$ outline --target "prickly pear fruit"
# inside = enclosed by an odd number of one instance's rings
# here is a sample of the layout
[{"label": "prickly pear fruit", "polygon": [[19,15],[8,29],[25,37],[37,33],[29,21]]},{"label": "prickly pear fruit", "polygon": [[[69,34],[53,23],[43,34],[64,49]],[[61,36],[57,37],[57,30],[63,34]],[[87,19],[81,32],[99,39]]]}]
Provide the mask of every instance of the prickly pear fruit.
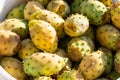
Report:
[{"label": "prickly pear fruit", "polygon": [[47,8],[47,9],[56,13],[62,17],[65,18],[70,14],[70,8],[66,1],[62,0],[52,0],[52,1],[48,3]]},{"label": "prickly pear fruit", "polygon": [[13,18],[24,19],[24,13],[23,15],[24,11],[24,10],[26,3],[21,3],[21,4],[12,9],[9,13],[8,13],[6,18]]},{"label": "prickly pear fruit", "polygon": [[90,21],[90,24],[97,25],[105,24],[106,23],[110,21],[110,18],[109,11],[105,5],[101,2],[97,0],[85,0],[81,3],[80,8],[80,10],[81,14],[85,15]]},{"label": "prickly pear fruit", "polygon": [[100,50],[104,53],[107,58],[106,64],[107,63],[105,67],[104,74],[106,74],[110,73],[113,67],[113,55],[112,51],[106,48],[100,47],[99,50]]},{"label": "prickly pear fruit", "polygon": [[102,25],[99,27],[98,28],[96,32],[96,37],[99,43],[103,46],[109,49],[113,50],[117,49],[115,47],[115,45],[120,36],[120,34],[119,30],[112,25],[110,24],[104,24],[106,25]]},{"label": "prickly pear fruit", "polygon": [[60,17],[60,16],[55,13],[51,11],[45,10],[41,10],[36,12],[32,15],[31,16],[31,20],[37,19],[38,20],[43,20],[49,22],[55,29],[57,33],[59,39],[64,37],[65,33],[64,32],[63,25],[64,27],[64,19]]},{"label": "prickly pear fruit", "polygon": [[55,80],[51,78],[52,77],[42,76],[38,76],[40,77],[37,77],[33,80]]},{"label": "prickly pear fruit", "polygon": [[[9,57],[5,57],[1,59],[1,64],[0,62],[1,65],[7,72],[18,80],[27,80],[27,75],[24,71],[23,69],[23,65],[22,62],[15,58]],[[7,76],[6,75],[6,77],[7,77]]]},{"label": "prickly pear fruit", "polygon": [[113,1],[115,0],[99,0],[108,7],[112,9],[114,6],[114,2]]},{"label": "prickly pear fruit", "polygon": [[79,61],[85,56],[88,54],[90,54],[93,50],[94,52],[95,47],[93,42],[89,37],[85,36],[81,36],[81,37],[72,38],[68,44],[67,51],[68,57],[73,61]]},{"label": "prickly pear fruit", "polygon": [[58,40],[56,32],[53,26],[51,26],[48,22],[41,20],[31,20],[29,23],[29,29],[31,38],[35,46],[39,49],[43,51],[46,51],[51,53],[56,51],[57,49],[58,44]]},{"label": "prickly pear fruit", "polygon": [[90,54],[88,54],[84,57],[79,65],[78,71],[79,70],[80,70],[85,78],[85,79],[89,80],[93,80],[97,78],[104,72],[106,63],[106,57],[104,53],[102,51],[98,50],[94,52],[93,52]]},{"label": "prickly pear fruit", "polygon": [[57,77],[57,80],[84,80],[84,78],[82,74],[77,70],[72,70],[70,71],[65,71],[60,75]]},{"label": "prickly pear fruit", "polygon": [[22,39],[26,38],[28,35],[28,27],[27,23],[28,23],[26,20],[22,19],[17,19],[14,18],[10,19],[6,19],[1,23],[0,24],[0,30],[11,30],[13,32],[17,33],[20,37]]},{"label": "prickly pear fruit", "polygon": [[44,75],[42,76],[50,76],[59,72],[65,65],[68,59],[67,58],[63,58],[55,54],[47,53],[34,53],[34,54],[24,59],[23,63],[24,67],[24,71],[29,75],[36,76]]},{"label": "prickly pear fruit", "polygon": [[19,51],[20,47],[20,37],[15,33],[10,31],[4,30],[0,30],[0,56],[11,56],[15,54]]},{"label": "prickly pear fruit", "polygon": [[64,29],[65,33],[72,37],[75,37],[83,35],[87,30],[89,26],[89,22],[87,18],[87,17],[84,16],[79,14],[74,14],[70,16],[65,20],[64,25]]},{"label": "prickly pear fruit", "polygon": [[111,10],[111,18],[112,22],[115,26],[116,27],[120,30],[120,17],[119,19],[120,15],[119,13],[120,11],[120,6],[117,6],[117,7]]},{"label": "prickly pear fruit", "polygon": [[80,4],[83,3],[81,2],[85,0],[74,0],[72,4],[71,2],[70,9],[71,7],[71,12],[74,13],[80,13]]},{"label": "prickly pear fruit", "polygon": [[27,38],[27,39],[22,40],[21,43],[21,47],[19,51],[19,58],[22,60],[27,57],[37,52],[39,52],[39,51],[35,46],[32,41],[32,40]]},{"label": "prickly pear fruit", "polygon": [[[62,49],[59,48],[53,53],[56,54],[61,57],[68,58],[67,53]],[[65,66],[64,65],[63,71],[66,70],[71,70],[72,66],[72,63],[70,59],[68,59],[68,61]],[[62,72],[62,71],[61,70],[61,72]]]},{"label": "prickly pear fruit", "polygon": [[116,72],[120,74],[120,50],[118,51],[117,51],[114,57],[114,67],[116,71]]},{"label": "prickly pear fruit", "polygon": [[29,20],[30,20],[30,17],[33,13],[42,9],[44,9],[44,8],[41,3],[40,3],[37,1],[29,1],[26,5],[24,11],[24,19]]}]

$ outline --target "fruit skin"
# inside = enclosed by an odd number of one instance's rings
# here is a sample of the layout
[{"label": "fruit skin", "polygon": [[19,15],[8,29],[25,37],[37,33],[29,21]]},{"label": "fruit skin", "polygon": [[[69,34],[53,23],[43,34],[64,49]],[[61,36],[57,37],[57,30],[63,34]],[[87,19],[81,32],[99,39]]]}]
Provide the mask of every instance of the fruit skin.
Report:
[{"label": "fruit skin", "polygon": [[21,4],[15,7],[9,12],[8,13],[6,18],[8,19],[9,18],[15,18],[20,19],[24,19],[24,13],[23,15],[24,11],[24,10],[26,3],[21,3]]},{"label": "fruit skin", "polygon": [[93,42],[89,37],[85,36],[79,36],[81,37],[72,38],[69,42],[67,48],[67,53],[69,58],[73,61],[79,61],[88,54],[90,54],[93,50],[94,52],[95,47]]},{"label": "fruit skin", "polygon": [[64,23],[64,29],[65,33],[72,37],[75,37],[83,35],[87,30],[89,26],[89,19],[88,21],[87,17],[84,16],[79,14],[74,14],[68,17],[67,18]]},{"label": "fruit skin", "polygon": [[31,39],[28,38],[21,41],[21,47],[18,54],[19,58],[22,60],[31,55],[37,52],[38,52],[40,51],[36,48]]},{"label": "fruit skin", "polygon": [[105,5],[101,2],[97,0],[85,0],[81,3],[80,8],[80,13],[84,15],[90,20],[90,24],[97,25],[105,24],[105,23],[109,22],[110,18],[109,11]]},{"label": "fruit skin", "polygon": [[0,24],[0,30],[9,30],[13,32],[14,32],[19,35],[21,39],[25,39],[28,35],[28,24],[27,26],[28,22],[26,20],[22,19],[10,18],[12,19],[6,19],[1,23]]},{"label": "fruit skin", "polygon": [[56,80],[51,78],[51,77],[44,76],[41,76],[37,77],[33,80]]},{"label": "fruit skin", "polygon": [[98,0],[100,1],[104,4],[111,9],[114,7],[114,3],[113,0]]},{"label": "fruit skin", "polygon": [[49,52],[52,53],[56,51],[58,47],[58,39],[57,34],[53,26],[51,26],[48,22],[41,20],[31,20],[29,23],[29,29],[31,38],[35,46],[39,49],[43,51]]},{"label": "fruit skin", "polygon": [[44,9],[44,8],[41,3],[40,3],[37,1],[29,1],[26,5],[24,9],[24,19],[29,20],[30,20],[30,17],[33,13],[42,9]]},{"label": "fruit skin", "polygon": [[79,66],[78,70],[82,72],[82,73],[85,78],[85,79],[89,80],[93,80],[97,78],[104,72],[106,63],[106,59],[107,59],[105,55],[102,51],[98,50],[96,51],[95,51],[90,54],[88,54],[84,57],[79,65]]},{"label": "fruit skin", "polygon": [[20,39],[19,35],[18,35],[15,33],[10,31],[4,30],[0,30],[0,56],[11,56],[15,54],[19,51],[20,47]]},{"label": "fruit skin", "polygon": [[68,60],[66,64],[61,72],[65,70],[71,70],[72,68],[72,62],[68,57],[66,52],[62,49],[59,48],[53,53],[56,54],[61,57],[68,58]]},{"label": "fruit skin", "polygon": [[24,67],[24,71],[29,75],[36,76],[50,76],[59,72],[65,65],[68,59],[67,58],[63,58],[55,54],[48,53],[44,53],[40,52],[42,53],[35,53],[32,55],[24,59],[23,63]]},{"label": "fruit skin", "polygon": [[115,55],[114,58],[114,67],[116,72],[120,74],[120,50],[118,50]]},{"label": "fruit skin", "polygon": [[111,72],[113,67],[113,55],[112,51],[106,48],[102,47],[100,47],[99,50],[100,50],[104,53],[107,58],[106,64],[107,63],[105,67],[104,73],[102,74],[107,74]]},{"label": "fruit skin", "polygon": [[85,0],[75,0],[71,3],[70,7],[71,9],[71,13],[80,13],[80,4],[83,3],[81,2]]},{"label": "fruit skin", "polygon": [[50,2],[49,3],[47,6],[47,9],[56,13],[60,16],[64,18],[66,18],[70,13],[70,8],[67,2],[62,0],[53,0]]},{"label": "fruit skin", "polygon": [[70,71],[65,71],[60,75],[57,77],[57,80],[84,80],[84,78],[82,74],[77,70],[72,70]]},{"label": "fruit skin", "polygon": [[57,35],[59,39],[64,37],[65,33],[64,32],[63,25],[64,27],[64,19],[57,14],[51,11],[47,10],[40,10],[31,15],[31,20],[35,20],[33,19],[39,20],[43,20],[49,22],[55,29],[57,33]]},{"label": "fruit skin", "polygon": [[115,26],[116,27],[120,30],[120,17],[119,19],[120,15],[119,13],[120,11],[120,6],[118,6],[116,7],[111,10],[111,18],[112,22]]},{"label": "fruit skin", "polygon": [[21,61],[15,58],[11,57],[5,57],[3,58],[2,58],[0,63],[1,65],[4,69],[6,71],[12,76],[18,80],[27,80],[27,73],[26,75],[23,69],[23,65]]},{"label": "fruit skin", "polygon": [[114,28],[116,27],[110,24],[104,24],[106,25],[102,25],[97,28],[96,33],[96,37],[98,41],[102,46],[107,48],[111,50],[116,50],[116,45],[118,38],[119,40],[120,34],[120,33],[118,29],[116,28]]}]

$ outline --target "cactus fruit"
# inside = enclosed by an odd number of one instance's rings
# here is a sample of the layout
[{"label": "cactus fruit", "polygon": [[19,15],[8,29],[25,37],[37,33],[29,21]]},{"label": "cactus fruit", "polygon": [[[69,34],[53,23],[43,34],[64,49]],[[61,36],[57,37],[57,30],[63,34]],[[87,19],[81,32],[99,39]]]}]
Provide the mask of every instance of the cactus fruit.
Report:
[{"label": "cactus fruit", "polygon": [[32,41],[32,40],[27,38],[27,39],[22,40],[21,43],[21,47],[19,51],[19,58],[22,60],[27,57],[37,52],[39,52],[39,51],[34,45]]},{"label": "cactus fruit", "polygon": [[106,23],[110,21],[110,18],[109,11],[105,5],[101,2],[97,0],[85,0],[81,3],[80,8],[80,10],[81,14],[85,15],[90,21],[90,24],[97,25],[105,24]]},{"label": "cactus fruit", "polygon": [[62,0],[51,0],[53,1],[49,2],[48,6],[47,4],[47,9],[54,12],[60,16],[64,18],[66,18],[70,13],[70,8],[68,4],[66,4],[68,3]]},{"label": "cactus fruit", "polygon": [[[59,48],[53,53],[56,54],[61,57],[68,58],[67,53],[62,49]],[[68,59],[68,61],[65,66],[64,65],[63,71],[66,70],[71,70],[72,66],[72,63],[70,59]],[[61,72],[62,72],[62,71],[61,70]]]},{"label": "cactus fruit", "polygon": [[87,18],[87,17],[84,16],[79,14],[74,14],[70,16],[65,20],[64,27],[64,29],[65,33],[72,37],[75,37],[83,35],[85,33],[89,26],[89,22]]},{"label": "cactus fruit", "polygon": [[64,32],[63,25],[64,27],[64,19],[62,18],[57,14],[51,11],[45,10],[41,10],[36,12],[32,15],[31,16],[31,20],[37,19],[38,20],[43,20],[49,22],[55,29],[57,33],[59,39],[64,37],[65,33]]},{"label": "cactus fruit", "polygon": [[57,77],[57,80],[84,80],[84,78],[82,74],[77,70],[72,70],[70,71],[65,71],[60,75]]},{"label": "cactus fruit", "polygon": [[71,7],[71,12],[74,13],[80,13],[80,4],[83,3],[81,2],[85,0],[74,0],[72,4],[71,2],[70,9]]},{"label": "cactus fruit", "polygon": [[117,51],[114,57],[114,67],[116,71],[116,72],[120,74],[120,50],[118,51]]},{"label": "cactus fruit", "polygon": [[104,53],[102,51],[98,50],[94,52],[92,52],[92,53],[87,55],[84,57],[79,65],[78,71],[79,70],[80,70],[85,78],[87,80],[93,80],[99,77],[100,76],[101,76],[105,69],[106,61],[106,57]]},{"label": "cactus fruit", "polygon": [[24,19],[24,13],[23,15],[24,11],[24,10],[26,3],[21,3],[21,4],[12,9],[9,13],[8,13],[6,18],[11,18]]},{"label": "cactus fruit", "polygon": [[[23,69],[23,65],[22,62],[15,58],[11,57],[5,57],[1,59],[1,64],[0,62],[1,65],[4,69],[5,70],[12,76],[18,80],[27,80],[27,75],[24,71]],[[7,76],[6,75],[6,77],[7,77]]]},{"label": "cactus fruit", "polygon": [[112,22],[115,26],[116,27],[120,30],[120,17],[119,19],[120,15],[119,13],[120,11],[120,6],[117,6],[117,7],[111,10],[111,18]]},{"label": "cactus fruit", "polygon": [[104,74],[107,74],[111,72],[113,67],[113,55],[112,51],[106,48],[100,47],[99,50],[100,50],[104,53],[107,58],[107,62],[106,60],[107,63],[105,67]]},{"label": "cactus fruit", "polygon": [[0,56],[11,56],[15,54],[19,51],[20,47],[20,37],[15,33],[10,31],[4,30],[0,30]]},{"label": "cactus fruit", "polygon": [[24,71],[29,75],[36,76],[42,76],[40,75],[45,76],[50,76],[59,72],[65,65],[68,59],[67,58],[63,58],[55,54],[47,53],[34,53],[34,54],[24,59],[23,63],[24,67]]},{"label": "cactus fruit", "polygon": [[13,18],[11,19],[6,19],[1,23],[0,24],[0,30],[9,30],[13,32],[14,32],[19,35],[21,39],[23,39],[27,37],[28,35],[28,27],[27,23],[29,23],[25,20],[23,19],[19,19]]},{"label": "cactus fruit", "polygon": [[103,46],[109,49],[114,50],[116,49],[115,43],[116,45],[118,38],[119,40],[120,34],[120,33],[118,29],[116,28],[114,28],[116,27],[110,24],[104,24],[106,25],[102,25],[99,27],[98,28],[96,32],[96,36],[99,43]]},{"label": "cactus fruit", "polygon": [[44,8],[41,3],[40,3],[36,1],[29,1],[26,5],[24,9],[24,19],[29,20],[30,20],[30,17],[33,13],[42,9],[44,9]]},{"label": "cactus fruit", "polygon": [[41,20],[31,20],[29,23],[29,29],[31,38],[35,46],[39,49],[43,51],[50,52],[51,53],[56,51],[58,46],[58,40],[56,32],[54,28],[53,29],[53,25],[52,27],[48,22]]},{"label": "cactus fruit", "polygon": [[40,77],[37,77],[33,80],[55,80],[51,78],[52,77],[42,76],[38,76]]},{"label": "cactus fruit", "polygon": [[108,7],[112,9],[114,7],[114,3],[113,0],[99,0]]},{"label": "cactus fruit", "polygon": [[67,51],[68,57],[73,61],[79,61],[85,56],[88,54],[90,54],[93,50],[94,52],[95,47],[93,42],[89,37],[85,36],[81,36],[81,37],[72,38],[68,44]]}]

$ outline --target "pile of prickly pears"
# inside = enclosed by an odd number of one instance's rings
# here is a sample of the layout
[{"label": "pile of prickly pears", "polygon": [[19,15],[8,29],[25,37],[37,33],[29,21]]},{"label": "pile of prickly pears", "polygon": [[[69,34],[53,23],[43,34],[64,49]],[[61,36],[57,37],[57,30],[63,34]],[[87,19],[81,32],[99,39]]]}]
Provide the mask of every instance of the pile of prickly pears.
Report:
[{"label": "pile of prickly pears", "polygon": [[9,12],[4,20],[0,24],[0,64],[4,69],[6,71],[12,76],[18,80],[116,80],[120,78],[120,2],[116,0],[26,0],[26,2],[22,3],[15,7]]}]

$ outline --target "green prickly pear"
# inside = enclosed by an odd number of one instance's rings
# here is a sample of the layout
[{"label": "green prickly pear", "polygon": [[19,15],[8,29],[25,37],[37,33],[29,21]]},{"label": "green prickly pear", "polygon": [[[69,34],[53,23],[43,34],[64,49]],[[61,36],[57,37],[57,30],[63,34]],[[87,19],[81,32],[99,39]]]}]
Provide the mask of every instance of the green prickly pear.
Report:
[{"label": "green prickly pear", "polygon": [[106,64],[107,63],[105,67],[104,73],[102,74],[107,74],[111,72],[113,67],[113,55],[112,51],[106,48],[102,47],[100,47],[99,50],[100,50],[104,53],[107,58]]},{"label": "green prickly pear", "polygon": [[85,0],[74,0],[71,4],[70,6],[72,14],[73,13],[80,13],[80,8],[81,10],[80,5],[82,2],[83,1]]},{"label": "green prickly pear", "polygon": [[22,19],[19,19],[13,18],[11,19],[6,19],[2,22],[0,24],[0,30],[9,30],[13,32],[14,32],[19,35],[21,39],[23,39],[27,37],[28,35],[28,24],[27,26],[28,22],[26,20]]},{"label": "green prickly pear", "polygon": [[73,38],[69,41],[67,49],[67,53],[69,58],[73,61],[79,61],[85,56],[88,54],[90,54],[93,50],[94,52],[95,47],[93,42],[89,37],[85,36],[81,36],[79,37]]},{"label": "green prickly pear", "polygon": [[110,21],[110,16],[109,9],[101,2],[97,0],[85,0],[81,3],[80,8],[80,13],[84,15],[90,20],[90,24],[97,25],[99,25],[107,23]]},{"label": "green prickly pear", "polygon": [[24,67],[24,71],[29,75],[36,76],[42,76],[40,75],[45,76],[50,76],[59,72],[65,65],[68,59],[67,58],[63,58],[55,54],[47,53],[34,53],[34,54],[24,59],[23,63]]},{"label": "green prickly pear", "polygon": [[48,22],[41,20],[31,20],[29,23],[29,29],[31,38],[35,46],[39,49],[43,51],[49,52],[52,53],[56,51],[58,46],[58,40],[56,32],[53,26],[51,26]]},{"label": "green prickly pear", "polygon": [[14,8],[9,12],[8,13],[6,18],[13,18],[24,19],[24,10],[26,3],[23,3],[19,5]]}]

